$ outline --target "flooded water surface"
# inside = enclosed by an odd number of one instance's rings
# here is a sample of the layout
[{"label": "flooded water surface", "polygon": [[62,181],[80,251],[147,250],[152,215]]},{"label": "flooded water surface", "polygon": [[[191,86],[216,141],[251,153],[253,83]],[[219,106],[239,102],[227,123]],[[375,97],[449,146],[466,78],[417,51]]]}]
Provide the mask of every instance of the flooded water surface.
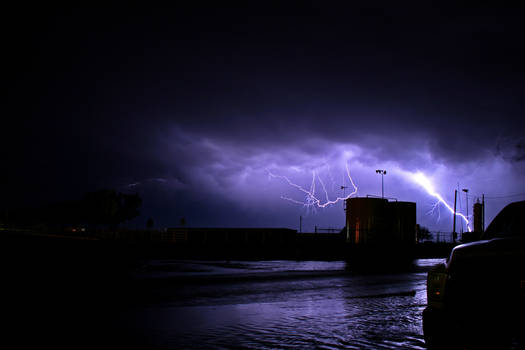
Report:
[{"label": "flooded water surface", "polygon": [[135,279],[147,287],[139,301],[121,314],[118,323],[142,344],[152,348],[173,349],[424,349],[421,316],[426,303],[426,273],[430,267],[442,261],[441,259],[417,260],[409,271],[385,274],[353,274],[343,262],[304,262],[282,261],[244,262],[165,261],[148,261],[136,274]]}]

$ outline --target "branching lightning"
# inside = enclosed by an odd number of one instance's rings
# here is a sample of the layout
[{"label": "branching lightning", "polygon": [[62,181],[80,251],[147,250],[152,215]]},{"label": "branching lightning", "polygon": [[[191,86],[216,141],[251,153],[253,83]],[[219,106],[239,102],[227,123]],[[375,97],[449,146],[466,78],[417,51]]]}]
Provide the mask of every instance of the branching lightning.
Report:
[{"label": "branching lightning", "polygon": [[[435,189],[431,181],[421,172],[415,173],[407,173],[410,180],[416,183],[425,189],[427,193],[436,198],[437,200],[430,212],[432,213],[438,208],[440,203],[444,205],[452,214],[454,214],[454,210],[443,198]],[[467,228],[470,233],[471,230],[468,218],[464,215],[460,213],[456,212],[456,216],[458,216],[464,220],[466,224]]]},{"label": "branching lightning", "polygon": [[[358,189],[352,178],[347,164],[345,164],[346,170],[346,175],[353,189],[351,193],[334,199],[330,199],[325,183],[319,175],[317,171],[312,171],[312,178],[311,183],[308,189],[291,181],[287,176],[281,175],[277,175],[266,169],[270,178],[282,179],[292,187],[303,193],[305,196],[304,200],[302,201],[285,196],[281,196],[282,199],[298,204],[310,209],[324,208],[336,204],[349,198],[357,194]],[[440,210],[440,203],[452,214],[454,214],[454,210],[450,204],[445,201],[441,194],[436,191],[434,186],[430,179],[421,172],[413,173],[399,171],[402,175],[423,188],[428,194],[437,199],[428,214],[435,213],[436,209],[440,218],[441,215]],[[469,218],[461,213],[456,212],[456,216],[460,217],[466,224],[468,231],[471,231]],[[319,191],[316,185],[318,182],[322,190]],[[341,188],[347,188],[342,186]],[[319,194],[317,192],[323,192]]]},{"label": "branching lightning", "polygon": [[[281,196],[282,199],[314,209],[319,208],[324,208],[335,204],[345,200],[356,194],[358,189],[352,178],[347,163],[346,166],[346,174],[354,190],[348,195],[330,200],[328,192],[323,181],[316,171],[312,171],[312,181],[309,190],[293,182],[287,176],[273,174],[271,171],[267,170],[269,177],[274,178],[283,179],[291,186],[305,194],[305,198],[304,201],[296,200],[285,196]],[[322,190],[321,196],[316,194],[316,184],[318,181],[321,186]]]}]

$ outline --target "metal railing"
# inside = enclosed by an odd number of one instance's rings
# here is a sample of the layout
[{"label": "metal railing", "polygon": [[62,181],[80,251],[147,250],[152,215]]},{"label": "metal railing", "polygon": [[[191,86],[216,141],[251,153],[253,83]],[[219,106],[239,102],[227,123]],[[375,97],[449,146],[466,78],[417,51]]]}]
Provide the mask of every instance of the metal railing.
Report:
[{"label": "metal railing", "polygon": [[462,233],[456,233],[456,236],[454,240],[454,233],[449,231],[430,231],[431,237],[432,238],[425,239],[422,241],[430,241],[436,243],[460,243],[462,239]]}]

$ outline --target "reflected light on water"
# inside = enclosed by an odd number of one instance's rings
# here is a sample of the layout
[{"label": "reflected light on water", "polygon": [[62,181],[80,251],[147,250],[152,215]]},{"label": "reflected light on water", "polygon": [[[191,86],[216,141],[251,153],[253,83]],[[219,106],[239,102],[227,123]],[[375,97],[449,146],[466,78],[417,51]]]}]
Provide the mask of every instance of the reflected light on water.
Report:
[{"label": "reflected light on water", "polygon": [[[128,312],[124,318],[131,320],[136,331],[143,335],[143,341],[161,348],[212,349],[232,348],[281,349],[424,349],[421,321],[421,315],[426,303],[426,270],[443,259],[420,260],[412,271],[394,274],[354,275],[344,272],[344,262],[263,262],[235,263],[236,280],[219,280],[209,284],[204,279],[201,284],[193,281],[191,286],[177,285],[162,287],[162,298]],[[299,268],[312,273],[304,278],[287,278],[282,275]],[[243,278],[248,271],[258,271],[264,278]],[[325,274],[330,269],[341,274]],[[317,276],[311,271],[321,271]]]}]

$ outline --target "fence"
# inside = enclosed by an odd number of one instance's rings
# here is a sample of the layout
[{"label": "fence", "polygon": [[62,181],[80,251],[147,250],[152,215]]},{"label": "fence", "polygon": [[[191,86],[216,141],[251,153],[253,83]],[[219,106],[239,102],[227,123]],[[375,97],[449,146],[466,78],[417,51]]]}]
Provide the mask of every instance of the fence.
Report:
[{"label": "fence", "polygon": [[427,241],[431,241],[437,243],[449,243],[460,242],[462,239],[462,233],[456,233],[456,238],[454,241],[454,236],[453,232],[443,231],[431,231],[430,233],[432,237],[431,238],[426,240]]}]

